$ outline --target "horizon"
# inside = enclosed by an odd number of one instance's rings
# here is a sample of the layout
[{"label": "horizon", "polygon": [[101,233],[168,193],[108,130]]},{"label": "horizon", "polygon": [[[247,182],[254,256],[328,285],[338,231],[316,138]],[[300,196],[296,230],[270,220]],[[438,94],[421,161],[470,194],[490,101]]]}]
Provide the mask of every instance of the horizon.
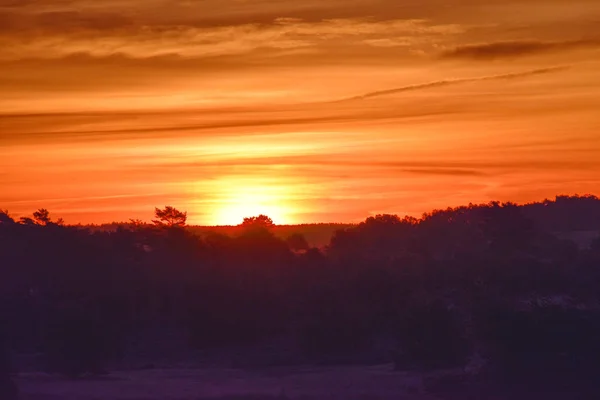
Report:
[{"label": "horizon", "polygon": [[600,30],[600,2],[589,0],[520,0],[476,2],[427,0],[404,5],[392,0],[333,0],[326,2],[207,0],[201,2],[174,0],[92,2],[88,0],[58,1],[0,1],[0,71],[0,206],[18,217],[44,207],[70,224],[151,218],[153,207],[169,204],[188,212],[190,225],[235,225],[246,216],[268,214],[277,224],[353,223],[375,214],[419,215],[433,209],[493,201],[525,203],[565,193],[600,193]]},{"label": "horizon", "polygon": [[[278,223],[273,219],[274,227],[297,227],[310,226],[329,225],[356,226],[363,222],[368,218],[383,215],[392,215],[401,218],[414,218],[418,221],[422,221],[432,214],[438,211],[458,210],[462,208],[479,207],[484,207],[497,203],[501,206],[511,205],[515,205],[519,207],[549,203],[556,203],[560,198],[577,199],[590,199],[599,200],[600,196],[590,193],[583,194],[558,194],[550,198],[546,198],[522,203],[507,201],[491,200],[486,202],[476,203],[471,202],[464,204],[432,209],[424,212],[419,215],[397,214],[372,214],[365,216],[358,221],[348,222],[317,222],[287,223]],[[127,220],[116,221],[118,220],[96,223],[83,223],[79,222],[71,223],[64,221],[62,217],[49,210],[42,208],[50,213],[50,217],[54,221],[58,218],[67,226],[100,227],[110,225],[127,225],[139,223],[152,226],[154,222],[151,218],[147,220],[143,220],[131,218]],[[271,217],[267,214],[258,214],[256,215],[248,215],[242,218],[237,224],[231,225],[206,225],[191,223],[186,223],[184,227],[195,228],[239,228],[243,226],[244,219],[253,217],[264,216]],[[34,209],[30,214],[19,215],[13,214],[7,209],[0,207],[0,213],[4,212],[16,221],[20,218],[33,216]],[[179,210],[175,206],[174,208],[178,211],[185,212],[187,217],[187,210]],[[156,210],[161,207],[155,207]]]}]

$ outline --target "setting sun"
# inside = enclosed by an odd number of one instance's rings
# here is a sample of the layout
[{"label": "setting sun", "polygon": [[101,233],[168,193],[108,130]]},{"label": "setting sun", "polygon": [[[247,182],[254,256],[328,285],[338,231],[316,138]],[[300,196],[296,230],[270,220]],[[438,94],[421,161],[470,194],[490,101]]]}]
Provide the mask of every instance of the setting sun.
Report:
[{"label": "setting sun", "polygon": [[257,216],[261,214],[267,215],[272,218],[276,224],[290,224],[295,223],[293,216],[294,212],[293,208],[286,204],[286,195],[285,190],[275,186],[246,185],[233,179],[226,182],[219,182],[218,199],[214,204],[214,208],[211,213],[213,216],[212,224],[217,225],[237,225],[241,223],[245,217]]}]

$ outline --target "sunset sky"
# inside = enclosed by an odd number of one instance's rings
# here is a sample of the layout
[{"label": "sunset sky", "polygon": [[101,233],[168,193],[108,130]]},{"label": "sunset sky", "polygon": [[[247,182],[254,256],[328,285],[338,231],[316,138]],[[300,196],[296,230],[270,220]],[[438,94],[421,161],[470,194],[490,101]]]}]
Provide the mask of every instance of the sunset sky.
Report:
[{"label": "sunset sky", "polygon": [[18,218],[43,206],[69,223],[93,223],[151,218],[155,206],[172,205],[188,212],[190,224],[238,224],[244,216],[266,213],[278,223],[355,222],[377,213],[418,214],[436,208],[493,200],[525,202],[563,194],[600,194],[600,0],[589,0],[0,0],[0,207]]}]

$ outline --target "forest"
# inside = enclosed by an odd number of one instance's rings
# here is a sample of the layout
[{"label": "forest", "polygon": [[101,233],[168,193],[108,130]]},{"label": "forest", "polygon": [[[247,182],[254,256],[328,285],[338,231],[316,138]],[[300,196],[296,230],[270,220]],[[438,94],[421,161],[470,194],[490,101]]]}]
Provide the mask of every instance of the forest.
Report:
[{"label": "forest", "polygon": [[459,370],[465,372],[439,390],[449,392],[462,385],[499,384],[507,391],[527,385],[530,390],[575,391],[591,396],[600,395],[600,362],[600,199],[592,195],[568,196],[523,205],[495,202],[432,211],[419,218],[377,214],[356,225],[344,225],[334,232],[327,245],[315,247],[299,231],[288,230],[284,238],[267,216],[250,217],[228,234],[213,230],[186,227],[186,213],[171,207],[157,208],[154,223],[132,221],[104,229],[66,225],[42,208],[29,217],[16,220],[6,210],[0,214],[0,380],[7,381],[9,373],[29,368],[73,378],[105,374],[116,368],[150,368],[168,362],[226,363],[231,366],[367,364],[390,363],[396,371]]}]

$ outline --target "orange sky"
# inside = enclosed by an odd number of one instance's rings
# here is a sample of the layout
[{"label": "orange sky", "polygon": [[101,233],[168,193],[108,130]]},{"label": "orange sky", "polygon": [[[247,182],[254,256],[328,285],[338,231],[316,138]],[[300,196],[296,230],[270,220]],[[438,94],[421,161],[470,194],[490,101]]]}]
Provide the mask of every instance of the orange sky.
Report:
[{"label": "orange sky", "polygon": [[492,200],[530,201],[561,194],[600,193],[600,2],[596,0],[327,0],[0,0],[0,207],[19,217],[43,206],[70,223],[151,218],[154,206],[171,205],[189,212],[191,224],[236,224],[244,217],[266,212],[278,223],[359,221],[374,213],[420,214],[435,208]]}]

